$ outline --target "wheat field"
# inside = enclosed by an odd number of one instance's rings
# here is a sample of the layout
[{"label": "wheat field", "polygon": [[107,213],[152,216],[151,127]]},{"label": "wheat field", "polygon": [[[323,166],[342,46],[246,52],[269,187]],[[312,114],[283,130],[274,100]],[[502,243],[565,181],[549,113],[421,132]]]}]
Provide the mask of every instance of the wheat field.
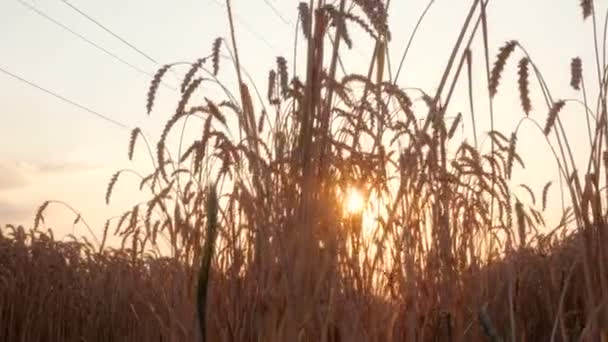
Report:
[{"label": "wheat field", "polygon": [[[433,92],[400,86],[387,58],[391,33],[388,23],[390,0],[301,1],[294,44],[304,41],[307,48],[297,54],[307,62],[294,74],[293,62],[280,55],[266,80],[249,81],[238,55],[256,52],[240,50],[230,0],[225,0],[231,36],[210,41],[210,54],[188,63],[167,64],[156,72],[147,91],[146,113],[168,117],[159,138],[147,137],[139,127],[132,130],[127,146],[127,158],[148,158],[154,167],[148,170],[120,169],[109,179],[105,200],[109,204],[122,177],[136,177],[149,198],[130,207],[119,217],[109,219],[93,242],[84,238],[56,239],[44,213],[65,203],[50,200],[39,207],[32,227],[5,226],[0,231],[0,341],[594,341],[608,341],[608,214],[608,148],[606,34],[592,0],[579,1],[582,21],[593,21],[597,60],[584,61],[576,56],[570,62],[570,86],[581,96],[577,99],[564,99],[552,93],[533,57],[518,40],[506,41],[498,51],[489,50],[486,10],[489,0],[473,0],[455,42],[442,73]],[[529,185],[512,183],[513,170],[526,166],[518,140],[521,123],[531,123],[545,139],[560,172],[559,192],[566,202],[557,226],[546,224],[548,193],[559,185],[547,182],[538,193]],[[521,114],[515,131],[503,132],[497,127],[475,131],[474,142],[454,138],[463,119],[485,116],[493,123],[493,101],[504,94],[500,81],[507,77],[515,78]],[[591,148],[583,169],[575,161],[568,130],[559,116],[566,106],[582,106]],[[156,113],[155,106],[164,78],[172,71],[183,73],[173,113]],[[353,44],[372,45],[367,74],[349,73],[340,60]],[[454,93],[460,87],[472,98],[486,97],[491,106],[473,111],[452,106]],[[597,98],[590,98],[583,68],[597,69]],[[484,92],[475,91],[471,81],[471,69],[485,76]],[[191,119],[202,122],[203,129],[191,140],[184,132]],[[545,122],[538,122],[528,115],[533,108],[546,110]],[[221,77],[226,68],[234,72],[233,88]],[[213,87],[220,96],[199,95],[201,87]],[[365,33],[365,41],[352,41],[354,29]],[[481,46],[480,59],[471,60],[473,46]],[[532,89],[538,90],[544,102],[533,102]],[[483,136],[489,140],[483,149],[477,143]],[[107,243],[112,236],[121,242],[115,245]],[[510,64],[517,73],[505,72]]]}]

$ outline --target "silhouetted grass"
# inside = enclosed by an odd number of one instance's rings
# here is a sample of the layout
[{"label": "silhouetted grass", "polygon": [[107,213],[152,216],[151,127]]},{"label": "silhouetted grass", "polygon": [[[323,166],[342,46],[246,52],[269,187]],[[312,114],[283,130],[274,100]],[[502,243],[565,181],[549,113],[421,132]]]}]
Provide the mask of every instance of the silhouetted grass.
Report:
[{"label": "silhouetted grass", "polygon": [[[245,84],[239,60],[238,35],[232,23],[231,2],[226,0],[231,38],[214,40],[209,71],[206,56],[188,64],[175,113],[171,114],[151,155],[155,169],[144,175],[125,169],[112,176],[106,198],[108,203],[119,178],[126,172],[139,176],[150,197],[110,223],[123,240],[121,249],[102,249],[84,242],[60,243],[35,230],[29,242],[22,230],[14,229],[10,238],[2,238],[3,284],[8,284],[0,306],[4,325],[0,337],[10,340],[193,340],[201,328],[208,340],[337,341],[599,340],[608,333],[606,227],[608,131],[605,91],[600,92],[595,110],[588,109],[591,149],[587,170],[577,169],[560,116],[561,109],[575,101],[554,99],[533,59],[517,41],[507,42],[492,62],[489,58],[484,1],[474,0],[433,95],[418,89],[403,89],[391,79],[386,57],[391,42],[387,20],[389,3],[369,0],[339,0],[335,6],[301,2],[298,38],[305,40],[306,68],[300,75],[289,75],[287,59],[279,57],[264,99],[254,84]],[[449,115],[463,112],[449,105],[455,88],[463,76],[463,66],[485,70],[489,92],[476,95],[467,81],[470,98],[501,96],[499,84],[510,58],[520,58],[516,74],[523,113],[515,131],[503,133],[491,126],[486,130],[492,146],[485,150],[454,138],[455,126],[445,123]],[[544,217],[550,182],[539,197],[526,185],[511,185],[512,169],[525,165],[519,154],[518,131],[523,121],[532,123],[544,134],[557,163],[570,205],[558,227],[546,228]],[[366,76],[339,70],[343,45],[374,44]],[[341,196],[353,187],[364,195],[369,206],[361,212],[346,214]],[[221,50],[230,51],[238,89],[230,89],[217,78],[224,68],[218,56]],[[168,70],[185,66],[179,63],[163,66],[150,83],[146,111],[153,114],[159,84]],[[582,102],[589,108],[580,58],[572,60],[572,88],[583,91]],[[470,50],[474,37],[484,38],[485,65],[471,65]],[[185,140],[186,119],[202,120],[200,135],[191,142]],[[128,155],[132,159],[138,142],[149,143],[136,127],[129,142]],[[527,114],[545,105],[548,115],[544,128]],[[199,94],[202,86],[219,88],[224,95],[201,100]],[[545,103],[533,103],[529,83],[538,81]],[[368,33],[368,41],[352,41],[349,30],[356,27]],[[598,54],[599,89],[605,89],[606,67]],[[584,18],[595,17],[592,1],[582,1]],[[42,222],[46,203],[37,214],[36,225]],[[595,35],[596,46],[603,44]]]}]

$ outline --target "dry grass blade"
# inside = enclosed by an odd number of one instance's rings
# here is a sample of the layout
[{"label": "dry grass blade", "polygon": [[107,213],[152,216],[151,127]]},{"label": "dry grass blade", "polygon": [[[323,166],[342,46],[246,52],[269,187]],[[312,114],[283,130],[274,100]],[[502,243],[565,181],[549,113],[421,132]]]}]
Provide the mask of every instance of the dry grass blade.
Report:
[{"label": "dry grass blade", "polygon": [[146,104],[147,113],[150,114],[153,108],[154,103],[157,91],[163,77],[172,65],[168,64],[162,67],[157,71],[152,80],[148,90],[147,99],[147,106]]},{"label": "dry grass blade", "polygon": [[450,140],[453,136],[456,130],[462,119],[462,113],[458,113],[457,117],[455,119],[452,123],[448,132],[448,137]]},{"label": "dry grass blade", "polygon": [[579,90],[581,89],[582,77],[582,62],[580,58],[581,57],[577,57],[572,59],[571,66],[571,80],[570,84],[574,90]]},{"label": "dry grass blade", "polygon": [[559,100],[553,104],[549,112],[546,124],[544,129],[544,133],[547,137],[549,135],[553,127],[558,116],[558,115],[565,105],[565,101],[563,100]]},{"label": "dry grass blade", "polygon": [[530,197],[532,201],[532,204],[535,205],[536,203],[536,196],[535,196],[533,191],[532,190],[528,185],[524,184],[520,184],[517,186],[525,190],[527,190],[526,191]]},{"label": "dry grass blade", "polygon": [[526,225],[525,214],[523,205],[520,201],[516,201],[515,208],[517,220],[517,225],[519,237],[520,244],[520,248],[524,248],[526,244]]},{"label": "dry grass blade", "polygon": [[508,42],[502,47],[501,47],[498,55],[490,74],[489,85],[489,92],[491,97],[494,97],[496,95],[501,76],[507,61],[509,57],[512,53],[517,45],[517,41],[513,40]]},{"label": "dry grass blade", "polygon": [[531,110],[531,103],[529,91],[529,58],[524,58],[520,60],[518,67],[518,81],[520,98],[522,107],[527,116],[528,116]]},{"label": "dry grass blade", "polygon": [[266,119],[267,115],[266,111],[264,110],[262,110],[262,112],[258,120],[257,129],[259,134],[261,134],[263,132],[264,128],[264,123]]},{"label": "dry grass blade", "polygon": [[108,219],[105,222],[102,237],[99,248],[99,253],[102,253],[104,250],[107,239],[109,228],[111,221],[112,220]]},{"label": "dry grass blade", "polygon": [[218,200],[216,191],[214,186],[209,186],[206,207],[206,212],[207,222],[204,248],[199,273],[197,291],[197,308],[202,341],[207,341],[206,317],[207,307],[207,295],[209,280],[211,261],[213,257],[213,252],[215,248],[215,240],[218,228]]},{"label": "dry grass blade", "polygon": [[492,342],[500,342],[501,340],[491,320],[487,311],[487,305],[484,305],[478,313],[478,318],[484,332],[487,337],[489,337]]}]

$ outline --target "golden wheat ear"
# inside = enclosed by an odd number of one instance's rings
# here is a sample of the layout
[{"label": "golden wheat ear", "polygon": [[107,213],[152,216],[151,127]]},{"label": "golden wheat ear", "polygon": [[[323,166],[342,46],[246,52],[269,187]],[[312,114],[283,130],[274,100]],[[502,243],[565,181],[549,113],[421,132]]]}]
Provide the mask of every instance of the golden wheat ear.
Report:
[{"label": "golden wheat ear", "polygon": [[206,58],[201,58],[196,61],[197,62],[192,63],[190,68],[184,77],[184,78],[180,87],[181,92],[184,93],[188,87],[188,86],[194,77],[197,71],[202,68],[203,64],[206,62]]},{"label": "golden wheat ear", "polygon": [[276,86],[276,71],[274,70],[270,70],[268,76],[267,101],[268,100],[270,104],[276,104],[276,100],[274,95]]},{"label": "golden wheat ear", "polygon": [[527,117],[528,116],[532,108],[531,104],[529,86],[529,64],[530,62],[528,58],[524,58],[519,61],[518,67],[518,79],[519,91],[521,102],[522,107]]},{"label": "golden wheat ear", "polygon": [[583,14],[583,19],[585,20],[590,17],[593,13],[594,9],[593,2],[593,0],[581,0],[581,6]]},{"label": "golden wheat ear", "polygon": [[582,79],[582,63],[581,58],[577,57],[572,59],[571,66],[571,80],[570,84],[574,90],[579,90],[581,89]]},{"label": "golden wheat ear", "polygon": [[128,152],[128,156],[129,160],[132,160],[133,158],[135,145],[138,137],[141,132],[140,128],[136,128],[131,131],[129,142]]},{"label": "golden wheat ear", "polygon": [[300,2],[298,6],[299,20],[301,21],[301,25],[304,37],[307,39],[310,39],[311,33],[311,20],[310,11],[307,3],[303,2]]},{"label": "golden wheat ear", "polygon": [[553,127],[558,116],[558,115],[565,105],[565,101],[563,100],[559,100],[553,104],[549,112],[546,124],[544,130],[545,135],[548,136],[550,133]]},{"label": "golden wheat ear", "polygon": [[289,76],[287,68],[287,62],[285,58],[281,56],[280,56],[276,59],[279,78],[279,82],[281,93],[281,95],[285,98],[286,98],[289,92]]},{"label": "golden wheat ear", "polygon": [[44,223],[44,215],[43,217],[44,212],[50,203],[50,201],[46,201],[37,209],[34,221],[34,228],[37,229],[40,225],[41,222]]},{"label": "golden wheat ear", "polygon": [[552,181],[548,181],[543,188],[542,193],[542,210],[545,211],[547,206],[548,197],[548,193],[550,188],[552,184]]},{"label": "golden wheat ear", "polygon": [[516,133],[512,133],[509,143],[507,162],[506,175],[508,179],[510,179],[512,174],[513,165],[516,152],[516,149],[517,137]]},{"label": "golden wheat ear", "polygon": [[159,86],[163,77],[172,65],[170,64],[166,64],[159,69],[154,76],[150,84],[147,95],[147,105],[146,103],[147,114],[150,114],[153,108],[156,95]]},{"label": "golden wheat ear", "polygon": [[500,48],[499,53],[490,74],[489,84],[489,88],[490,96],[493,97],[496,95],[501,76],[507,61],[509,57],[512,53],[517,45],[517,41],[513,40],[507,42],[504,46]]},{"label": "golden wheat ear", "polygon": [[112,176],[109,183],[108,182],[108,186],[106,190],[105,199],[107,205],[109,205],[113,189],[116,183],[121,172],[122,171],[116,171]]},{"label": "golden wheat ear", "polygon": [[220,38],[216,38],[213,44],[212,49],[212,57],[213,75],[217,77],[219,70],[219,58],[222,39]]}]

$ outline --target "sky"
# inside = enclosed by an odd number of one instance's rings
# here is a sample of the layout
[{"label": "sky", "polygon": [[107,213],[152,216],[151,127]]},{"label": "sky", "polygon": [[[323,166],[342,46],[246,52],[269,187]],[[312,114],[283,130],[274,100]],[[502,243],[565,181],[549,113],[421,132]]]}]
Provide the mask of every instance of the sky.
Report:
[{"label": "sky", "polygon": [[[221,0],[188,0],[166,1],[73,0],[69,1],[153,58],[158,64],[149,61],[80,15],[60,0],[1,0],[0,5],[0,67],[130,127],[141,127],[154,139],[175,108],[178,93],[162,87],[156,109],[149,117],[145,112],[146,93],[151,76],[161,64],[182,61],[192,61],[209,54],[214,38],[228,36],[226,12]],[[105,206],[104,193],[110,177],[117,169],[130,168],[149,171],[149,162],[139,150],[135,163],[128,162],[127,153],[128,131],[0,73],[0,223],[32,225],[35,209],[46,199],[65,201],[81,213],[95,229],[101,229],[106,218],[120,214],[134,203],[134,182],[119,183],[112,205]],[[590,21],[583,22],[578,0],[490,0],[488,12],[492,60],[505,41],[515,39],[523,44],[541,70],[555,98],[580,98],[580,94],[569,88],[569,67],[572,57],[582,57],[586,80],[593,80],[593,50]],[[266,86],[267,73],[279,55],[292,59],[297,0],[232,0],[241,63],[262,89]],[[432,93],[435,89],[472,0],[435,0],[410,50],[399,85],[403,87],[420,87]],[[557,180],[557,169],[540,133],[524,125],[518,142],[527,165],[526,170],[515,172],[515,181],[525,182],[539,192],[546,181]],[[393,38],[389,45],[391,64],[395,67],[419,16],[427,4],[427,0],[392,0],[389,18]],[[496,127],[508,136],[524,113],[518,103],[516,62],[523,56],[518,52],[507,65],[495,104]],[[584,163],[588,148],[582,109],[569,107],[561,114],[579,163]],[[346,68],[352,72],[366,73],[370,42],[361,34],[353,50],[345,58]],[[138,72],[60,28],[19,2],[28,3],[142,71]],[[70,233],[73,218],[64,207],[51,208],[46,223],[64,233]],[[464,84],[459,87],[452,105],[454,115],[461,110],[465,115],[464,138],[471,139],[468,99]],[[476,92],[485,92],[483,51],[477,39],[473,51]],[[486,95],[476,99],[478,129],[483,137],[488,128]],[[547,109],[541,101],[538,88],[533,86],[533,117],[544,125]],[[171,74],[166,83],[176,86],[183,69]],[[605,13],[605,5],[598,2],[597,13]],[[222,69],[219,76],[233,76]]]}]

